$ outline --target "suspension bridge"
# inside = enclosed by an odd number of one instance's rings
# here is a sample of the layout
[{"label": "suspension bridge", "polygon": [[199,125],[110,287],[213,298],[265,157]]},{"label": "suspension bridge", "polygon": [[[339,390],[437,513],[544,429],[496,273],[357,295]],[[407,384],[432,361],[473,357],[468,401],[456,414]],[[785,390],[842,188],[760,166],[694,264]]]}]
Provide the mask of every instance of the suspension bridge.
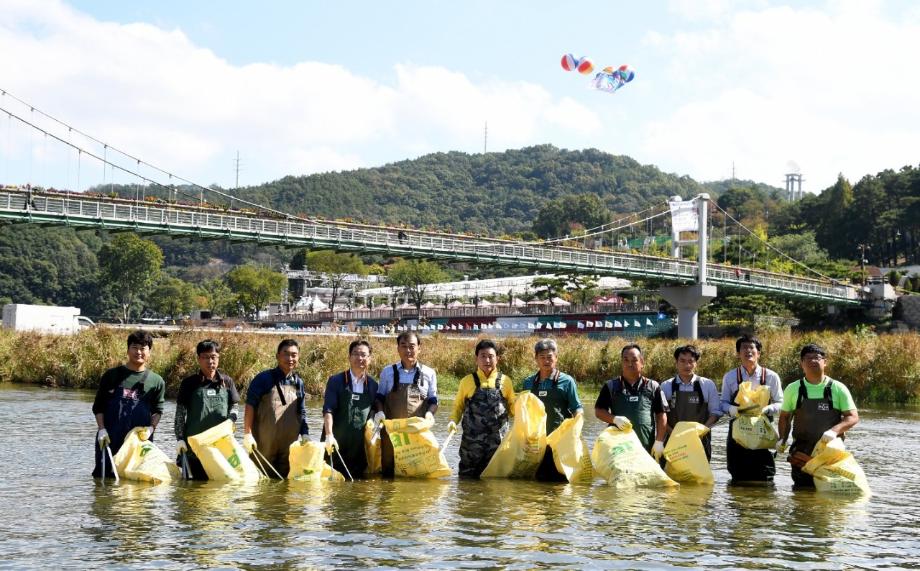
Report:
[{"label": "suspension bridge", "polygon": [[[49,126],[39,125],[34,116],[0,107],[9,122],[17,121],[76,154],[77,192],[37,190],[31,184],[0,187],[0,222],[181,236],[201,240],[227,240],[285,247],[298,247],[481,264],[529,269],[550,273],[576,273],[637,279],[662,286],[662,295],[680,310],[679,335],[696,337],[696,309],[715,295],[717,289],[815,301],[835,305],[854,305],[864,301],[860,289],[823,276],[813,277],[776,273],[754,268],[713,263],[708,256],[707,216],[713,205],[704,194],[692,200],[699,219],[697,243],[699,255],[697,260],[652,256],[598,248],[574,247],[567,241],[524,242],[378,226],[301,218],[187,181],[78,131],[87,147],[76,144],[66,136],[54,134]],[[161,199],[148,200],[107,197],[79,191],[81,166],[83,160],[101,163],[104,172],[116,170],[136,178],[139,184],[179,192],[176,182],[198,189],[200,205],[189,205]],[[225,201],[253,208],[253,212],[204,205],[204,192],[217,194]],[[76,129],[39,111],[53,125],[65,126],[71,134]],[[597,234],[623,229],[611,226],[591,232]],[[109,152],[129,159],[120,163],[108,157]],[[91,143],[101,147],[101,151],[88,148]],[[147,174],[139,172],[142,165],[146,167]]]}]

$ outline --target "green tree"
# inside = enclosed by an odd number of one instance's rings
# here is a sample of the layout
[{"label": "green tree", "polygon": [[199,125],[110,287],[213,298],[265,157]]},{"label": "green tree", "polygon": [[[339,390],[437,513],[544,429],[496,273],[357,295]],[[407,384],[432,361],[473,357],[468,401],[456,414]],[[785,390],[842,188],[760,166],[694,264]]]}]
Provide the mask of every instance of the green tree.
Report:
[{"label": "green tree", "polygon": [[159,277],[163,259],[163,253],[153,242],[143,239],[131,232],[117,235],[102,247],[99,254],[100,282],[113,293],[121,305],[123,323],[129,323],[131,311],[145,295],[150,287]]},{"label": "green tree", "polygon": [[263,266],[258,266],[251,264],[246,264],[232,269],[226,276],[227,284],[235,294],[244,311],[253,317],[257,317],[259,311],[265,308],[271,300],[279,300],[287,284],[286,275]]},{"label": "green tree", "polygon": [[534,288],[538,288],[534,291],[538,299],[544,299],[552,303],[553,298],[562,296],[568,288],[569,280],[569,276],[545,276],[536,278],[530,283]]},{"label": "green tree", "polygon": [[570,292],[576,302],[582,305],[586,305],[596,297],[599,293],[598,284],[598,275],[588,275],[574,274],[569,277]]},{"label": "green tree", "polygon": [[401,287],[419,312],[424,301],[429,284],[447,281],[447,274],[442,268],[433,262],[401,259],[389,267],[387,274],[389,284],[393,287]]},{"label": "green tree", "polygon": [[237,305],[237,298],[224,279],[215,278],[204,283],[202,288],[207,304],[213,315],[220,316],[236,315]]},{"label": "green tree", "polygon": [[311,251],[307,256],[306,261],[307,270],[324,274],[326,283],[332,288],[330,307],[334,308],[336,300],[344,287],[347,279],[350,275],[367,276],[368,270],[360,258],[353,254],[337,253],[330,250]]},{"label": "green tree", "polygon": [[197,290],[193,285],[178,278],[164,275],[148,297],[148,305],[161,316],[174,318],[189,313],[194,307]]},{"label": "green tree", "polygon": [[550,238],[576,234],[580,230],[592,228],[611,222],[612,214],[600,198],[594,194],[584,194],[578,195],[570,194],[548,203],[539,212],[533,224],[533,230],[539,237]]}]

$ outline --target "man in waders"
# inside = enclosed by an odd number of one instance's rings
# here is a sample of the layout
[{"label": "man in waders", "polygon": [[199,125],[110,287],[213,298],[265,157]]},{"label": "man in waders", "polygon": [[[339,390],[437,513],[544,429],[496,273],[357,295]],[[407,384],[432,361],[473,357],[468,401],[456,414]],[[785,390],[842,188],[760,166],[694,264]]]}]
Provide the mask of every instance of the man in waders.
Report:
[{"label": "man in waders", "polygon": [[137,330],[127,337],[127,364],[107,370],[102,376],[92,408],[97,424],[94,477],[106,477],[114,475],[111,463],[106,459],[106,469],[103,475],[101,462],[106,446],[110,446],[113,455],[117,453],[128,433],[135,427],[149,427],[141,433],[141,438],[151,438],[162,414],[165,401],[165,381],[147,368],[153,344],[152,336],[147,331]]},{"label": "man in waders", "polygon": [[[686,345],[677,348],[674,353],[678,375],[661,384],[663,396],[669,405],[667,415],[668,435],[678,422],[685,421],[697,422],[711,428],[722,415],[721,402],[715,383],[710,379],[698,376],[695,372],[701,355],[697,347],[693,345]],[[707,433],[701,440],[708,460],[711,460],[711,434]]]},{"label": "man in waders", "polygon": [[[421,341],[415,332],[407,331],[399,334],[396,339],[400,361],[381,370],[378,391],[376,396],[374,421],[379,424],[385,419],[395,419],[433,416],[438,409],[437,378],[436,372],[430,367],[421,364],[418,360],[421,348]],[[392,442],[384,429],[381,429],[381,454],[382,474],[387,477],[392,477],[394,473],[394,458]]]},{"label": "man in waders", "polygon": [[512,380],[505,377],[498,371],[497,345],[491,340],[483,339],[476,344],[475,351],[477,366],[476,372],[461,379],[458,389],[448,431],[456,430],[457,423],[462,421],[461,425],[463,430],[459,452],[459,473],[461,477],[478,478],[487,466],[502,440],[502,430],[509,417],[515,398]]},{"label": "man in waders", "polygon": [[349,346],[349,369],[328,379],[325,390],[323,409],[323,437],[325,441],[328,459],[336,470],[345,473],[341,462],[344,461],[348,473],[354,478],[362,477],[367,467],[367,461],[364,440],[365,424],[370,417],[377,393],[378,382],[366,372],[371,362],[372,348],[367,340],[355,340]]},{"label": "man in waders", "polygon": [[[282,478],[286,478],[289,472],[289,445],[299,438],[302,444],[308,441],[309,430],[306,415],[304,382],[295,371],[299,358],[299,346],[294,339],[285,339],[279,344],[276,356],[278,367],[258,373],[248,387],[244,418],[244,434],[243,445],[247,452],[259,458],[253,451],[256,450],[269,461]],[[275,476],[269,468],[269,476]]]},{"label": "man in waders", "polygon": [[[550,434],[566,419],[584,413],[583,408],[578,396],[575,379],[569,375],[561,372],[557,369],[558,351],[557,343],[552,339],[542,339],[535,344],[534,349],[535,359],[539,370],[524,380],[523,390],[531,392],[543,402],[546,413],[546,434]],[[564,482],[568,480],[556,469],[551,448],[547,447],[544,457],[537,471],[536,478],[542,481],[553,481]]]},{"label": "man in waders", "polygon": [[207,475],[199,460],[189,448],[186,439],[220,424],[229,419],[235,423],[238,415],[239,394],[233,380],[219,369],[220,352],[221,347],[219,342],[209,339],[197,343],[196,352],[200,370],[195,374],[183,379],[178,390],[174,427],[179,466],[183,466],[181,456],[185,454],[190,473],[188,477],[198,480],[208,480]]},{"label": "man in waders", "polygon": [[763,385],[769,386],[770,398],[769,404],[760,411],[771,419],[779,413],[783,400],[781,382],[777,373],[760,365],[759,360],[762,350],[762,343],[754,336],[744,335],[736,340],[736,351],[741,366],[726,373],[723,377],[721,395],[722,410],[731,416],[726,447],[726,461],[733,483],[744,482],[772,482],[775,472],[773,451],[765,449],[749,450],[736,443],[732,436],[734,419],[739,413],[735,400],[741,383],[749,380],[754,388]]},{"label": "man in waders", "polygon": [[608,381],[602,388],[595,404],[595,414],[598,419],[621,429],[629,421],[643,447],[657,459],[662,455],[664,447],[663,442],[666,433],[667,421],[666,415],[668,408],[658,382],[643,376],[644,361],[639,344],[627,344],[621,351],[621,376]]},{"label": "man in waders", "polygon": [[815,487],[812,476],[802,471],[803,462],[795,460],[795,453],[800,452],[810,456],[819,441],[827,443],[838,437],[843,438],[846,432],[858,423],[858,412],[849,390],[844,384],[825,375],[826,351],[818,345],[808,344],[800,350],[800,361],[805,377],[793,382],[786,387],[779,422],[780,441],[777,447],[777,452],[784,452],[791,427],[794,440],[791,447],[792,478],[796,487]]}]

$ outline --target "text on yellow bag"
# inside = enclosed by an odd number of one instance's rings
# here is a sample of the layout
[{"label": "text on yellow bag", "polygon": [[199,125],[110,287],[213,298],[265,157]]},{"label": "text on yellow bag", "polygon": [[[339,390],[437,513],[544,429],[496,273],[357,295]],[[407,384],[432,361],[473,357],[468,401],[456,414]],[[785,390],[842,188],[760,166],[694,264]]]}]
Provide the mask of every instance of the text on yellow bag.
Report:
[{"label": "text on yellow bag", "polygon": [[434,421],[416,416],[404,419],[383,420],[384,425],[393,447],[394,455],[394,474],[399,476],[427,478],[438,478],[451,475],[451,470],[444,455],[439,449],[438,442],[430,430]]},{"label": "text on yellow bag", "polygon": [[514,414],[511,429],[504,437],[489,463],[481,475],[482,478],[510,478],[533,479],[545,453],[547,440],[546,433],[546,415],[544,406],[541,400],[529,392],[524,392],[516,398],[513,407]]}]

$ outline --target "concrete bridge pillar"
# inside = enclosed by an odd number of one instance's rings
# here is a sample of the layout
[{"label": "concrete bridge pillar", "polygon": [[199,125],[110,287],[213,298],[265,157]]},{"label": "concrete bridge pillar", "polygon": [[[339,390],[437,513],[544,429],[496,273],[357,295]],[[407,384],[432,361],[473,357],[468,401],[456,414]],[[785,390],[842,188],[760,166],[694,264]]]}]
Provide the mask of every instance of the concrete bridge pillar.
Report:
[{"label": "concrete bridge pillar", "polygon": [[665,286],[660,289],[661,296],[670,304],[678,309],[678,334],[679,338],[698,339],[698,312],[701,307],[717,296],[717,287],[709,284],[695,284],[690,286]]}]

